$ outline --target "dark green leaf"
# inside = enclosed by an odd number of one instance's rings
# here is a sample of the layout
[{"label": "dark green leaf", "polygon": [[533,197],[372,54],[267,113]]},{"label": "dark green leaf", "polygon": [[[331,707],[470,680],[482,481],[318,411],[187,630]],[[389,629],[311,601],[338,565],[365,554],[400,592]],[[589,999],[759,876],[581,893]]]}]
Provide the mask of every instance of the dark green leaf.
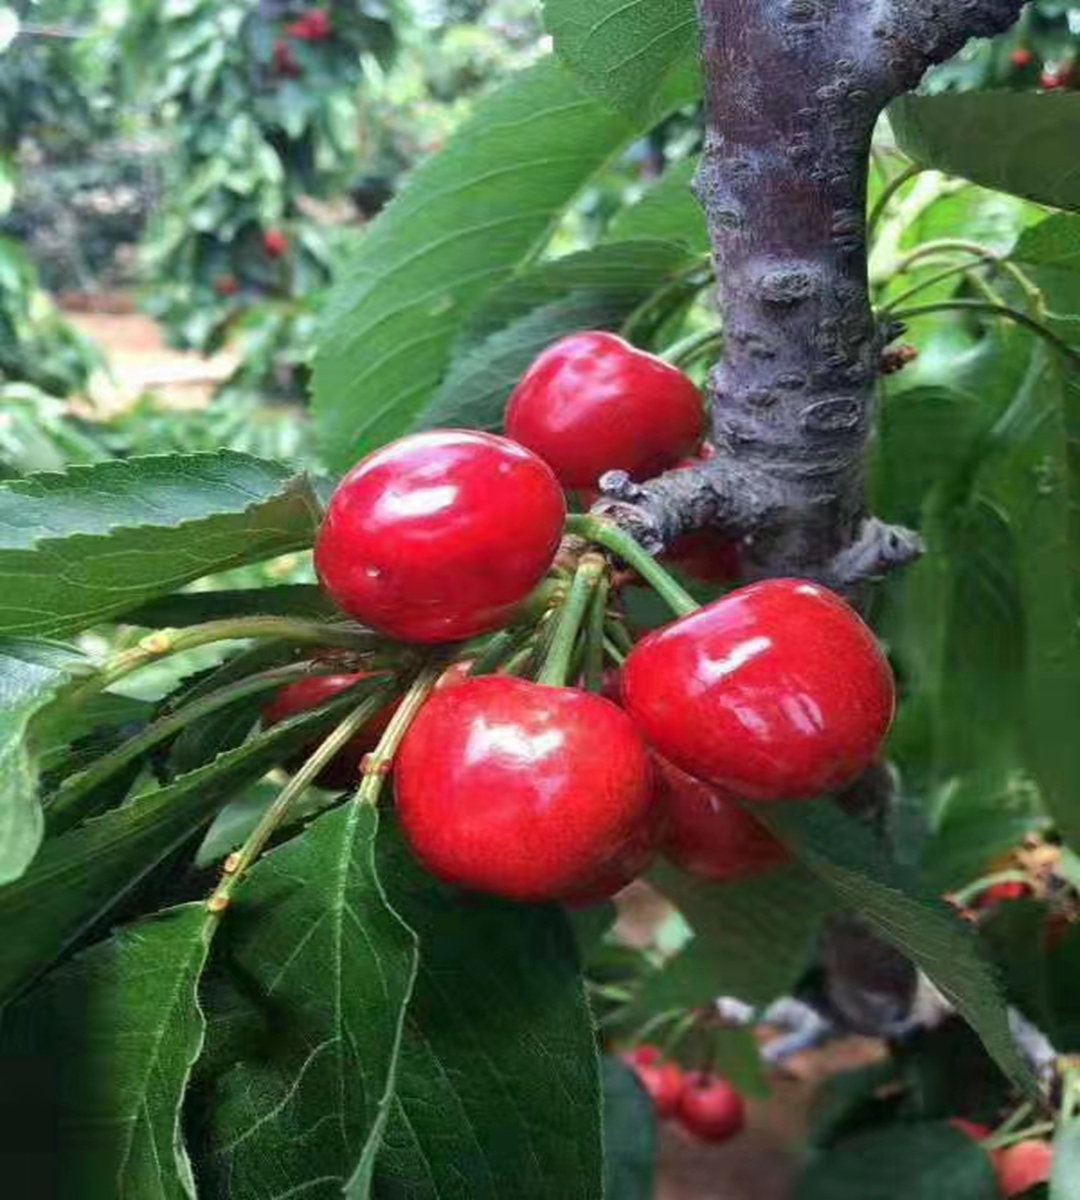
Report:
[{"label": "dark green leaf", "polygon": [[205,1166],[213,1194],[258,1198],[293,1194],[313,1197],[368,1197],[376,1153],[389,1112],[404,1013],[416,970],[416,938],[390,908],[376,874],[373,854],[379,814],[371,807],[350,803],[317,819],[303,834],[260,860],[238,894],[236,907],[219,938],[223,970],[242,981],[245,993],[267,1019],[273,1035],[258,1053],[236,1064],[215,1082],[207,1122],[210,1152]]},{"label": "dark green leaf", "polygon": [[31,723],[70,677],[69,670],[78,661],[75,652],[45,644],[7,638],[0,640],[0,884],[18,878],[31,862],[41,841],[44,825],[38,790],[39,769],[30,734]]},{"label": "dark green leaf", "polygon": [[122,931],[60,968],[18,1003],[6,1009],[0,1029],[0,1053],[6,1066],[0,1078],[1,1147],[13,1179],[34,1181],[34,1195],[194,1200],[195,1184],[180,1130],[180,1110],[189,1075],[203,1038],[203,1023],[195,993],[207,950],[205,906],[194,904],[163,913]]},{"label": "dark green leaf", "polygon": [[698,26],[695,8],[690,0],[544,0],[544,22],[554,41],[556,51],[589,90],[609,104],[635,111],[652,103],[660,90],[669,89],[684,103],[692,102],[701,89],[698,55]]},{"label": "dark green leaf", "polygon": [[618,1058],[605,1057],[601,1060],[604,1103],[605,1196],[613,1200],[653,1200],[655,1193],[657,1142],[657,1124],[654,1104],[630,1068]]},{"label": "dark green leaf", "polygon": [[1033,1096],[1039,1088],[1031,1067],[1014,1042],[998,983],[992,968],[981,955],[973,931],[943,901],[922,892],[907,872],[889,859],[873,836],[861,825],[841,813],[830,801],[782,805],[757,805],[753,812],[773,833],[782,838],[833,891],[844,906],[861,916],[876,934],[910,958],[925,973],[979,1035],[991,1056],[1015,1083]]},{"label": "dark green leaf", "polygon": [[989,957],[998,968],[1003,986],[1011,1002],[1017,1005],[1021,1012],[1053,1041],[1057,1042],[1052,1002],[1049,991],[1046,948],[1047,909],[1044,904],[1032,900],[1022,899],[998,905],[979,925],[979,936]]},{"label": "dark green leaf", "polygon": [[602,1193],[601,1097],[593,1028],[577,966],[573,934],[560,910],[541,906],[520,906],[448,890],[421,873],[399,838],[387,837],[380,845],[379,870],[390,902],[421,938],[421,963],[406,1023],[393,1117],[378,1162],[374,1195],[380,1200],[477,1200],[598,1200]]},{"label": "dark green leaf", "polygon": [[185,592],[163,597],[131,611],[122,613],[118,619],[122,623],[153,628],[182,627],[215,619],[249,616],[285,616],[316,620],[334,616],[339,614],[321,587],[313,584],[294,584],[255,588]]},{"label": "dark green leaf", "polygon": [[901,148],[918,163],[969,179],[978,184],[1065,209],[1080,209],[1080,175],[1067,168],[1075,152],[1075,132],[1080,119],[1080,94],[1046,94],[1002,90],[993,92],[903,97],[891,105],[888,113]]},{"label": "dark green leaf", "polygon": [[677,163],[667,169],[661,178],[636,203],[623,207],[615,216],[605,236],[605,242],[647,239],[657,239],[685,246],[693,255],[709,254],[710,244],[703,210],[691,190],[691,183],[699,161],[695,157]]},{"label": "dark green leaf", "polygon": [[296,718],[161,789],[139,797],[128,804],[47,841],[27,872],[18,880],[0,889],[0,1005],[6,1002],[46,971],[66,950],[208,820],[225,798],[257,779],[273,764],[333,725],[352,701],[345,700],[315,718]]},{"label": "dark green leaf", "polygon": [[794,1200],[999,1200],[1000,1192],[989,1155],[975,1141],[946,1122],[891,1126],[884,1129],[855,1135],[813,1161],[796,1188]]},{"label": "dark green leaf", "polygon": [[788,992],[806,968],[821,922],[834,904],[828,890],[808,870],[796,863],[756,877],[725,884],[703,882],[662,863],[649,878],[677,906],[695,933],[694,939],[647,981],[633,1004],[633,1012],[643,1017],[670,1009],[704,1006],[720,995],[734,996],[750,1004],[764,1004]]},{"label": "dark green leaf", "polygon": [[1077,452],[1080,424],[1080,373],[1052,360],[1048,353],[1040,351],[1013,407],[1002,418],[995,433],[1002,455],[987,465],[979,482],[1007,514],[1017,549],[1026,651],[1026,670],[1022,694],[1026,762],[1041,788],[1045,804],[1067,841],[1080,845],[1080,746],[1071,717],[1080,711],[1080,463]]},{"label": "dark green leaf", "polygon": [[1023,263],[1040,266],[1054,267],[1071,271],[1080,271],[1080,217],[1069,214],[1056,214],[1025,230],[1014,247],[1011,257]]},{"label": "dark green leaf", "polygon": [[[493,430],[502,429],[505,406],[514,387],[535,356],[561,337],[583,329],[618,328],[625,318],[688,262],[686,254],[674,245],[657,242],[636,242],[599,247],[541,265],[493,294],[478,311],[467,332],[473,336],[485,329],[496,330],[459,358],[417,424],[424,428],[461,425]],[[500,324],[509,315],[510,324]]]},{"label": "dark green leaf", "polygon": [[226,451],[213,454],[158,456],[73,467],[63,475],[41,475],[0,484],[0,629],[9,633],[53,635],[79,631],[202,576],[311,545],[319,517],[318,505],[305,479],[292,477],[286,467]]},{"label": "dark green leaf", "polygon": [[542,244],[560,213],[590,176],[645,127],[643,113],[632,118],[613,114],[581,92],[570,73],[550,58],[512,79],[479,107],[442,152],[418,167],[405,190],[365,234],[332,297],[315,366],[315,407],[320,439],[328,462],[339,471],[350,467],[358,457],[410,428],[446,373],[453,343],[476,302],[505,279]]}]

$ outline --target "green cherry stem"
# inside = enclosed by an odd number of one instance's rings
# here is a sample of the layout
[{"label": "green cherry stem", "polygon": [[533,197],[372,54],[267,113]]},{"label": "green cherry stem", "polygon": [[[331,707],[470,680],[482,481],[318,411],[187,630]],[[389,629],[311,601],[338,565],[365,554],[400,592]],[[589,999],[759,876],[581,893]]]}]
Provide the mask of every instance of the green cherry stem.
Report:
[{"label": "green cherry stem", "polygon": [[553,686],[565,686],[569,674],[578,634],[589,610],[594,591],[608,567],[601,555],[586,553],[580,559],[568,594],[558,616],[558,622],[537,682]]},{"label": "green cherry stem", "polygon": [[699,609],[699,603],[669,575],[642,546],[611,521],[591,514],[569,516],[567,520],[568,530],[609,550],[634,570],[654,589],[677,616],[685,616]]},{"label": "green cherry stem", "polygon": [[383,786],[401,742],[420,709],[426,701],[446,667],[444,662],[423,669],[406,692],[374,751],[365,757],[362,769],[363,777],[355,799],[357,804],[374,806],[378,801]]},{"label": "green cherry stem", "polygon": [[[88,768],[63,784],[45,803],[50,832],[54,833],[66,828],[84,815],[80,810],[80,803],[90,792],[125,766],[191,723],[247,696],[270,690],[297,679],[320,673],[315,664],[303,663],[281,667],[255,674],[213,692],[154,722],[112,751],[99,758]],[[328,666],[321,673],[331,673],[333,668]]]},{"label": "green cherry stem", "polygon": [[588,613],[586,630],[584,668],[585,686],[590,692],[599,692],[603,685],[605,646],[605,627],[609,588],[608,572],[603,571],[595,584]]},{"label": "green cherry stem", "polygon": [[370,650],[377,640],[370,631],[356,625],[305,621],[281,617],[265,616],[218,620],[179,629],[162,629],[146,635],[133,647],[118,654],[69,693],[68,703],[77,703],[103,690],[139,668],[171,655],[222,641],[260,639],[276,639],[315,646]]},{"label": "green cherry stem", "polygon": [[1044,1137],[1054,1132],[1056,1124],[1052,1121],[1046,1121],[1007,1133],[1000,1136],[994,1135],[984,1140],[981,1144],[988,1151],[1001,1149],[1029,1139]]},{"label": "green cherry stem", "polygon": [[210,913],[221,913],[227,908],[237,885],[260,854],[273,834],[286,818],[291,807],[325,767],[373,716],[382,702],[382,698],[371,697],[346,716],[309,757],[283,788],[240,848],[226,859],[221,880],[207,901]]}]

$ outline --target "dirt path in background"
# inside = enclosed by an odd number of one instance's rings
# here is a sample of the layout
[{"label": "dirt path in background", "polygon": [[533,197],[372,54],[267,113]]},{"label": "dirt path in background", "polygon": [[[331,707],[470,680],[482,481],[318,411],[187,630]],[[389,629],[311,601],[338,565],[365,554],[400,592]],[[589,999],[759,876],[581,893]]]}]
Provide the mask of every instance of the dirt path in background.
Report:
[{"label": "dirt path in background", "polygon": [[65,317],[82,333],[93,340],[103,351],[110,365],[112,378],[100,372],[91,381],[91,402],[98,415],[107,416],[128,407],[147,391],[155,393],[167,407],[196,408],[205,405],[221,382],[229,376],[240,360],[235,351],[226,351],[207,358],[194,353],[178,351],[167,346],[157,322],[135,310],[131,300],[123,295],[94,298],[109,311],[88,311],[72,307],[77,301],[70,297],[63,308]]}]

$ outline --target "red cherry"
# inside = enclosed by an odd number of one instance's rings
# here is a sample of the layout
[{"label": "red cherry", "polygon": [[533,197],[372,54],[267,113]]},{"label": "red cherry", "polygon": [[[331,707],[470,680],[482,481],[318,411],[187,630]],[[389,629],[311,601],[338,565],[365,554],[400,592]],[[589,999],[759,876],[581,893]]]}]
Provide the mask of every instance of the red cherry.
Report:
[{"label": "red cherry", "polygon": [[[318,676],[301,679],[282,688],[261,710],[264,723],[268,728],[289,718],[318,707],[363,680],[373,676],[370,672]],[[377,712],[356,736],[325,766],[316,779],[316,784],[329,789],[341,789],[353,786],[358,782],[361,766],[365,755],[373,751],[397,707],[395,700]],[[291,769],[296,770],[317,746],[317,741],[299,754],[289,765]]]},{"label": "red cherry", "polygon": [[657,782],[657,805],[664,811],[665,829],[660,846],[661,852],[683,870],[704,879],[719,882],[763,873],[789,860],[787,849],[743,809],[736,799],[691,777],[658,755],[653,755],[654,776]]},{"label": "red cherry", "polygon": [[647,870],[655,857],[665,817],[662,807],[654,800],[634,835],[599,873],[591,878],[586,886],[563,897],[563,903],[572,908],[581,908],[600,903],[612,897]]},{"label": "red cherry", "polygon": [[531,365],[514,390],[506,412],[506,433],[545,458],[566,489],[594,489],[602,473],[620,468],[636,479],[647,479],[674,465],[680,458],[695,451],[704,433],[704,408],[699,390],[682,372],[653,355],[638,350],[622,339],[607,332],[585,332],[564,338],[547,349]]},{"label": "red cherry", "polygon": [[407,436],[375,452],[350,471],[332,496],[315,547],[315,566],[324,586],[341,610],[394,638],[427,643],[464,639],[500,626],[543,578],[559,546],[566,509],[562,492],[549,468],[531,452],[502,437],[467,430],[443,430]]},{"label": "red cherry", "polygon": [[1037,1185],[1050,1179],[1053,1163],[1053,1149],[1049,1143],[1038,1140],[1026,1140],[997,1151],[994,1155],[994,1163],[1002,1193],[1006,1200],[1022,1194]]},{"label": "red cherry", "polygon": [[845,787],[874,761],[889,727],[894,707],[894,685],[889,666],[871,631],[842,599],[819,585],[796,580],[768,580],[738,590],[702,609],[646,636],[632,650],[622,670],[624,705],[649,742],[670,761],[695,777],[748,798],[762,800],[806,798]]},{"label": "red cherry", "polygon": [[662,1052],[659,1047],[651,1044],[641,1044],[626,1052],[623,1056],[625,1061],[632,1066],[651,1066],[660,1063],[663,1057]]},{"label": "red cherry", "polygon": [[1032,51],[1025,47],[1018,47],[1011,52],[1010,57],[1011,62],[1016,68],[1023,69],[1030,65],[1034,60],[1034,55]]},{"label": "red cherry", "polygon": [[677,1064],[668,1062],[655,1065],[638,1064],[633,1068],[641,1084],[652,1099],[658,1119],[666,1119],[675,1115],[684,1091],[685,1076]]},{"label": "red cherry", "polygon": [[214,286],[217,294],[226,297],[236,295],[240,288],[239,282],[234,275],[228,274],[222,276],[217,279]]},{"label": "red cherry", "polygon": [[1062,75],[1052,70],[1047,70],[1041,75],[1040,82],[1040,87],[1044,90],[1048,91],[1055,90],[1063,90],[1066,86],[1066,82]]},{"label": "red cherry", "polygon": [[738,1091],[727,1081],[700,1072],[687,1074],[677,1108],[676,1116],[683,1128],[701,1140],[714,1143],[730,1140],[744,1128],[746,1119],[745,1105]]},{"label": "red cherry", "polygon": [[1021,881],[1008,881],[994,884],[987,888],[979,895],[978,904],[980,908],[990,907],[998,903],[1014,901],[1025,898],[1033,893],[1031,887],[1028,883]]},{"label": "red cherry", "polygon": [[282,231],[277,229],[272,229],[265,232],[263,239],[264,250],[270,258],[277,259],[282,257],[287,253],[290,244],[288,236]]},{"label": "red cherry", "polygon": [[284,31],[286,35],[298,40],[316,42],[328,40],[332,36],[333,28],[328,14],[323,9],[312,9],[297,21],[285,26]]},{"label": "red cherry", "polygon": [[273,50],[275,71],[280,76],[286,78],[299,78],[303,73],[302,68],[296,58],[291,46],[284,40],[279,39],[274,43]]},{"label": "red cherry", "polygon": [[418,858],[436,877],[463,887],[524,901],[559,900],[588,890],[636,838],[650,816],[652,781],[647,751],[627,715],[604,698],[573,689],[550,687],[511,677],[485,675],[432,696],[406,733],[395,764],[395,785],[402,826]]},{"label": "red cherry", "polygon": [[990,1136],[992,1131],[988,1126],[959,1117],[951,1117],[948,1123],[974,1141],[980,1142]]}]

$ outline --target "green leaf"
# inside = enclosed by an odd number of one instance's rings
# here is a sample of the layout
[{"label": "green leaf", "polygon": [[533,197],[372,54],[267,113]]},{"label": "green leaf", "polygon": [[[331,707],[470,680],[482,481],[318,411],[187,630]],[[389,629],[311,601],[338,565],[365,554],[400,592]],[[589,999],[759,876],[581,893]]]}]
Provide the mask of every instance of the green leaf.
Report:
[{"label": "green leaf", "polygon": [[505,406],[514,387],[536,356],[559,338],[583,329],[617,329],[629,314],[688,263],[687,255],[676,246],[659,242],[638,242],[600,247],[545,263],[495,292],[471,320],[467,334],[484,329],[496,330],[455,361],[452,369],[418,422],[421,428],[462,425],[492,430],[502,429]]},{"label": "green leaf", "polygon": [[790,991],[807,966],[822,921],[833,906],[832,897],[812,873],[797,862],[749,879],[723,884],[700,881],[662,862],[650,875],[650,881],[678,907],[696,936],[659,971],[647,980],[633,1003],[633,1014],[642,1018],[674,1008],[704,1006],[720,995],[733,996],[753,1005],[762,1005]]},{"label": "green leaf", "polygon": [[668,168],[657,182],[652,185],[636,203],[621,208],[614,218],[605,235],[605,242],[648,239],[657,239],[683,245],[694,255],[707,255],[711,249],[703,210],[690,189],[699,160],[696,156],[681,161]]},{"label": "green leaf", "polygon": [[195,1185],[179,1122],[187,1081],[203,1039],[203,1022],[195,994],[207,951],[205,905],[191,904],[157,915],[102,942],[50,975],[25,998],[5,1010],[0,1032],[0,1051],[6,1067],[0,1078],[0,1110],[4,1114],[0,1144],[8,1164],[18,1163],[20,1178],[34,1178],[37,1195],[195,1200]]},{"label": "green leaf", "polygon": [[605,1195],[612,1200],[654,1200],[655,1182],[658,1134],[655,1107],[632,1070],[618,1058],[604,1057],[601,1061],[604,1104]]},{"label": "green leaf", "polygon": [[592,1022],[577,965],[573,933],[561,911],[550,907],[516,905],[449,890],[420,872],[400,838],[388,836],[380,843],[379,870],[391,904],[418,934],[422,948],[420,968],[406,1023],[393,1117],[378,1160],[375,1194],[380,1200],[500,1200],[524,1196],[532,1200],[599,1200],[602,1193],[601,1096]]},{"label": "green leaf", "polygon": [[684,103],[691,103],[700,92],[701,82],[698,54],[698,22],[693,0],[544,0],[544,22],[554,41],[556,52],[590,91],[606,103],[633,111],[650,104],[658,93],[667,88]]},{"label": "green leaf", "polygon": [[34,476],[0,485],[0,632],[55,635],[79,631],[202,576],[311,545],[319,518],[319,507],[305,479],[292,477],[286,467],[227,451],[214,454],[138,458],[74,467],[63,474]]},{"label": "green leaf", "polygon": [[330,298],[314,372],[315,408],[320,440],[329,465],[344,471],[363,454],[409,429],[445,375],[454,341],[475,304],[541,247],[567,203],[612,154],[643,131],[645,118],[615,115],[581,92],[572,76],[551,58],[514,77],[478,107],[443,151],[415,170],[406,188],[365,234]]},{"label": "green leaf", "polygon": [[972,1139],[945,1122],[896,1125],[850,1137],[812,1162],[795,1189],[794,1200],[999,1200],[1000,1192],[990,1156]]},{"label": "green leaf", "polygon": [[240,1061],[217,1080],[207,1121],[210,1154],[205,1165],[211,1193],[236,1197],[266,1197],[292,1194],[312,1197],[369,1197],[375,1156],[389,1111],[404,1014],[416,971],[416,938],[390,907],[375,871],[374,848],[379,822],[377,810],[351,802],[317,819],[304,833],[262,859],[238,892],[236,907],[218,939],[224,971],[242,982],[245,994],[265,1014],[273,1034],[257,1054]]},{"label": "green leaf", "polygon": [[915,162],[969,179],[978,184],[1064,209],[1080,210],[1080,175],[1068,168],[1075,154],[1075,132],[1080,119],[1080,94],[1056,94],[1004,91],[902,97],[889,107],[889,116],[900,146]]},{"label": "green leaf", "polygon": [[117,619],[122,623],[152,628],[183,627],[210,620],[249,616],[287,616],[315,620],[340,615],[323,589],[316,584],[291,584],[262,587],[185,592],[166,596],[123,614]]},{"label": "green leaf", "polygon": [[1026,762],[1039,785],[1046,806],[1067,842],[1080,845],[1080,748],[1070,716],[1080,710],[1080,461],[1080,372],[1066,367],[1040,349],[1015,404],[999,423],[996,438],[1004,453],[986,466],[980,482],[1007,514],[1017,551],[1026,653],[1026,671],[1021,695]]},{"label": "green leaf", "polygon": [[71,677],[68,669],[77,661],[75,652],[45,644],[6,638],[0,640],[0,884],[17,879],[32,861],[43,836],[44,824],[38,792],[39,767],[30,731],[33,720]]},{"label": "green leaf", "polygon": [[0,1006],[45,972],[73,944],[206,822],[225,799],[261,776],[273,764],[310,741],[314,733],[327,731],[353,701],[345,699],[314,719],[304,717],[281,723],[271,731],[170,784],[47,841],[23,877],[0,889]]},{"label": "green leaf", "polygon": [[829,801],[782,805],[757,805],[752,811],[776,836],[781,837],[830,888],[845,907],[860,915],[876,934],[910,958],[932,981],[980,1037],[987,1050],[1010,1079],[1030,1095],[1038,1095],[1038,1083],[1030,1065],[1014,1043],[996,975],[980,953],[974,933],[951,908],[935,896],[922,893],[906,871],[888,859],[881,846],[864,827],[844,815]]},{"label": "green leaf", "polygon": [[1010,256],[1021,262],[1033,265],[1053,267],[1080,272],[1080,217],[1069,214],[1056,214],[1023,231]]}]

